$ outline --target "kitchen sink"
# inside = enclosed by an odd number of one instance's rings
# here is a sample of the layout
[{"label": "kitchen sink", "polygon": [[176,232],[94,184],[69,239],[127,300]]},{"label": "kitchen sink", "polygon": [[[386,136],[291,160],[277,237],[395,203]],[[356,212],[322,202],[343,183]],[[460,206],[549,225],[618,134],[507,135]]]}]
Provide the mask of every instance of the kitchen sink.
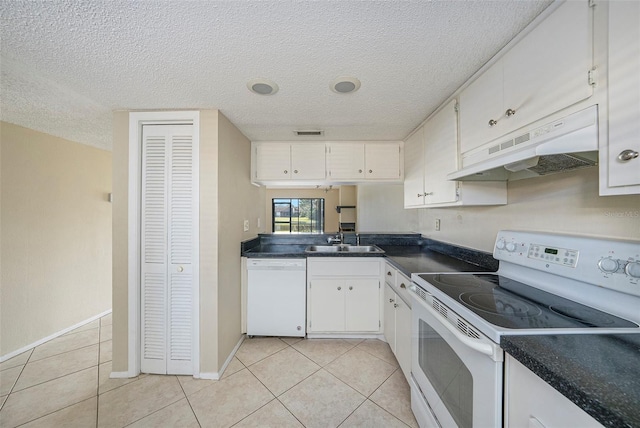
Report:
[{"label": "kitchen sink", "polygon": [[305,251],[307,253],[385,253],[382,249],[374,245],[354,245],[340,244],[338,245],[313,245],[306,248]]}]

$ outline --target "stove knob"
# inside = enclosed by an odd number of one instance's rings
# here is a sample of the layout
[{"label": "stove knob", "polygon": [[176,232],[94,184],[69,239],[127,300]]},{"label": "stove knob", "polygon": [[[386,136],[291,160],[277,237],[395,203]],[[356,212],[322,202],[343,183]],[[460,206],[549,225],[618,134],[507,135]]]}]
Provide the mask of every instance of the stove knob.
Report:
[{"label": "stove knob", "polygon": [[640,262],[631,262],[626,265],[625,269],[625,273],[630,276],[634,278],[640,278]]},{"label": "stove knob", "polygon": [[598,263],[598,267],[604,272],[609,273],[613,273],[617,271],[619,267],[618,261],[610,258],[602,258]]},{"label": "stove knob", "polygon": [[503,239],[501,239],[497,241],[496,246],[497,249],[501,250],[505,248],[505,240]]},{"label": "stove knob", "polygon": [[507,251],[512,252],[514,252],[516,249],[516,244],[512,242],[510,242],[506,244],[506,247]]}]

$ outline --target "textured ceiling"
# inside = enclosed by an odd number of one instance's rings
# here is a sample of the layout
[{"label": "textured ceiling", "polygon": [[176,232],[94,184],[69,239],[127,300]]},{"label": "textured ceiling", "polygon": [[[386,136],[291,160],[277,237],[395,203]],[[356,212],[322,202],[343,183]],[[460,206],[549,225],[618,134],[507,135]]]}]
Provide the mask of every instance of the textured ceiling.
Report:
[{"label": "textured ceiling", "polygon": [[[136,109],[219,109],[251,140],[295,140],[293,129],[324,129],[326,140],[402,140],[430,113],[544,9],[551,0],[451,1],[290,1],[276,0],[254,1],[131,1],[105,0],[25,1],[3,0],[0,4],[1,70],[0,91],[2,120],[93,146],[111,149],[112,111]],[[339,76],[356,76],[362,83],[361,89],[352,95],[337,94],[329,90],[329,83]],[[259,96],[247,91],[246,82],[255,77],[271,78],[281,90],[273,96]]]}]

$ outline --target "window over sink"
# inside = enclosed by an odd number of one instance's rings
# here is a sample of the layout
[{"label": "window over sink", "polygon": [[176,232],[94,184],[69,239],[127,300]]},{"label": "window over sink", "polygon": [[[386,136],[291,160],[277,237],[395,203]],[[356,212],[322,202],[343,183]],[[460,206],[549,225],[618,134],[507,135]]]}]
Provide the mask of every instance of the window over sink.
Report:
[{"label": "window over sink", "polygon": [[319,234],[324,233],[325,206],[325,200],[322,198],[272,198],[272,227],[273,233],[285,234],[308,233],[314,233]]}]

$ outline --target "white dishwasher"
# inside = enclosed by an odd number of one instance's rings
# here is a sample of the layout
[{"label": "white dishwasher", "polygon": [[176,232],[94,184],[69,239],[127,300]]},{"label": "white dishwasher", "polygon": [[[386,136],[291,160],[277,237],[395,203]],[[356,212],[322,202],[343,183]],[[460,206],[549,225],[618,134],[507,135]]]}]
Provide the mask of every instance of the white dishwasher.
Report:
[{"label": "white dishwasher", "polygon": [[306,259],[302,258],[294,259],[248,259],[247,263],[248,279],[247,302],[247,336],[291,336],[304,337],[306,332]]}]

